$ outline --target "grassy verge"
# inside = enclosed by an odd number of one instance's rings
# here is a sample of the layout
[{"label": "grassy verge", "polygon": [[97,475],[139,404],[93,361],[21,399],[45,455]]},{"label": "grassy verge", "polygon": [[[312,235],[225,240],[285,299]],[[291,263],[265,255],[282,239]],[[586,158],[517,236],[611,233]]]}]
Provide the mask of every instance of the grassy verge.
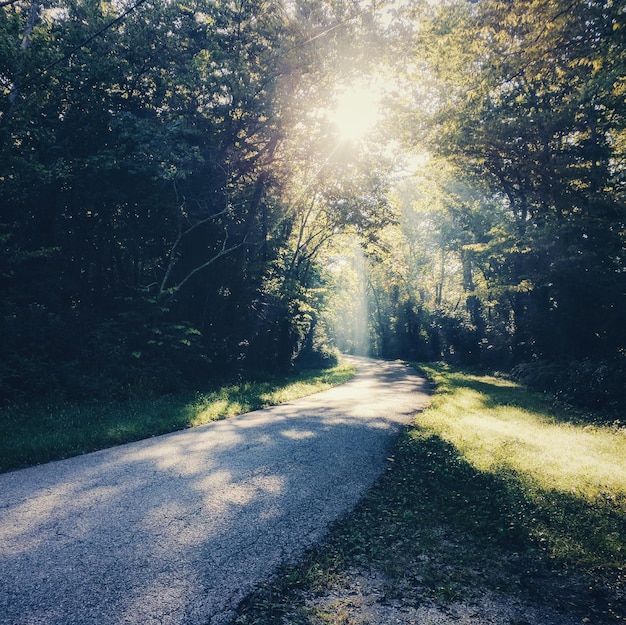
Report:
[{"label": "grassy verge", "polygon": [[330,369],[302,371],[287,378],[273,378],[262,381],[244,382],[214,389],[201,393],[176,395],[159,398],[145,398],[114,402],[90,402],[78,404],[9,406],[0,410],[0,472],[72,456],[107,447],[207,423],[219,419],[291,400],[321,391],[346,381],[354,375],[354,367],[346,362]]},{"label": "grassy verge", "polygon": [[[600,624],[626,621],[626,435],[625,428],[584,424],[574,415],[503,378],[464,374],[439,366],[424,368],[438,386],[432,403],[398,439],[387,471],[352,515],[335,526],[326,544],[308,554],[298,566],[283,569],[276,579],[260,588],[241,605],[237,622],[241,625],[264,624],[314,625],[430,621],[400,620],[408,610],[430,603],[444,606],[475,601],[486,594],[508,598],[539,610],[553,610],[582,622]],[[365,618],[354,610],[364,586],[353,582],[357,573],[359,580],[376,578],[386,580],[375,603],[400,606],[392,618]],[[496,622],[521,623],[531,619],[505,619]]]}]

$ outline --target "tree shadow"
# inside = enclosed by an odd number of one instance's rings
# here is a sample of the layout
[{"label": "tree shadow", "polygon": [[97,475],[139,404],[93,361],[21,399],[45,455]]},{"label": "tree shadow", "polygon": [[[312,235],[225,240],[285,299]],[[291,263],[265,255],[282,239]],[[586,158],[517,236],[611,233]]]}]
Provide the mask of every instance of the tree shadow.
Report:
[{"label": "tree shadow", "polygon": [[[421,538],[415,541],[404,538],[412,535],[410,528],[398,528],[401,545],[396,545],[386,554],[401,553],[411,562],[412,574],[430,586],[429,592],[436,595],[446,583],[453,593],[475,592],[478,586],[507,591],[538,604],[550,606],[588,618],[593,622],[617,622],[626,615],[621,599],[625,588],[623,554],[626,550],[626,513],[613,502],[590,502],[575,495],[538,487],[530,492],[527,480],[507,469],[484,472],[478,470],[462,457],[452,444],[427,431],[416,428],[400,440],[395,457],[395,472],[402,476],[400,485],[397,476],[384,476],[377,490],[380,497],[389,498],[381,508],[411,512],[422,520],[419,527]],[[429,558],[423,558],[425,545]],[[393,519],[387,519],[386,524],[394,525]]]},{"label": "tree shadow", "polygon": [[[268,578],[279,562],[292,561],[325,535],[329,523],[350,511],[381,472],[388,446],[419,402],[409,396],[424,382],[402,365],[384,367],[382,377],[373,382],[370,372],[356,377],[351,388],[329,390],[321,400],[317,396],[181,432],[0,476],[3,501],[0,510],[0,569],[11,572],[0,581],[0,624],[30,623],[187,623],[216,622],[259,581]],[[407,390],[409,397],[405,403],[397,401]]]},{"label": "tree shadow", "polygon": [[[541,506],[527,496],[524,485],[513,476],[478,471],[460,456],[453,445],[418,427],[401,436],[393,451],[393,467],[377,483],[350,516],[336,523],[327,543],[310,551],[298,569],[283,571],[282,577],[248,597],[239,609],[254,622],[279,622],[279,616],[304,603],[300,588],[340,584],[343,575],[353,570],[370,570],[388,580],[384,599],[418,607],[431,600],[440,602],[473,601],[487,593],[504,594],[543,610],[561,624],[558,613],[571,617],[571,622],[616,623],[625,617],[621,598],[625,584],[618,564],[610,560],[582,561],[587,550],[598,555],[598,545],[616,531],[626,538],[625,517],[606,519],[604,536],[598,543],[587,533],[598,515],[590,504],[562,493],[545,491],[541,495],[550,502]],[[554,542],[566,539],[584,547],[569,561],[555,560],[551,552]],[[615,545],[606,545],[615,554]],[[571,524],[580,515],[580,522]]]}]

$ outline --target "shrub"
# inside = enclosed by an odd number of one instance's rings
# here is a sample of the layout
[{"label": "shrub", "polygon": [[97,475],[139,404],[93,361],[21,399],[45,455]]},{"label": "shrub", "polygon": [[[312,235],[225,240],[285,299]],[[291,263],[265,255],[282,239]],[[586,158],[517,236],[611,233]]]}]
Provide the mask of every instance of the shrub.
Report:
[{"label": "shrub", "polygon": [[552,394],[566,402],[581,408],[610,409],[617,408],[626,398],[626,354],[614,358],[601,361],[594,361],[589,359],[566,361],[538,361],[520,364],[512,370],[512,375],[517,381],[534,390]]}]

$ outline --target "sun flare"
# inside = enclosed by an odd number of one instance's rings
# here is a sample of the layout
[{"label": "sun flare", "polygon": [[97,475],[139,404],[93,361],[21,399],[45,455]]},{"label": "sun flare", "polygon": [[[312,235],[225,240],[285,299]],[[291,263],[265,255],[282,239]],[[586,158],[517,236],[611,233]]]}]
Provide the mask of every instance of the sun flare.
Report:
[{"label": "sun flare", "polygon": [[329,112],[329,118],[342,140],[353,141],[360,141],[373,131],[381,119],[381,109],[382,89],[371,83],[355,83],[338,89],[334,107]]}]

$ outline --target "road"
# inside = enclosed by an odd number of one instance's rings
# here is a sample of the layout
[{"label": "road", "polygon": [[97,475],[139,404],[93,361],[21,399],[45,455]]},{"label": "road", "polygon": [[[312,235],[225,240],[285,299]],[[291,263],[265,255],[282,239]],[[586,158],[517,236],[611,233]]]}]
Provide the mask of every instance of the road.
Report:
[{"label": "road", "polygon": [[357,374],[351,382],[310,397],[195,428],[68,459],[0,475],[0,625],[223,625],[229,621],[238,602],[260,582],[268,579],[279,564],[296,560],[306,549],[322,539],[331,523],[351,510],[384,469],[386,453],[392,438],[428,400],[428,384],[415,371],[401,364],[356,358]]}]

